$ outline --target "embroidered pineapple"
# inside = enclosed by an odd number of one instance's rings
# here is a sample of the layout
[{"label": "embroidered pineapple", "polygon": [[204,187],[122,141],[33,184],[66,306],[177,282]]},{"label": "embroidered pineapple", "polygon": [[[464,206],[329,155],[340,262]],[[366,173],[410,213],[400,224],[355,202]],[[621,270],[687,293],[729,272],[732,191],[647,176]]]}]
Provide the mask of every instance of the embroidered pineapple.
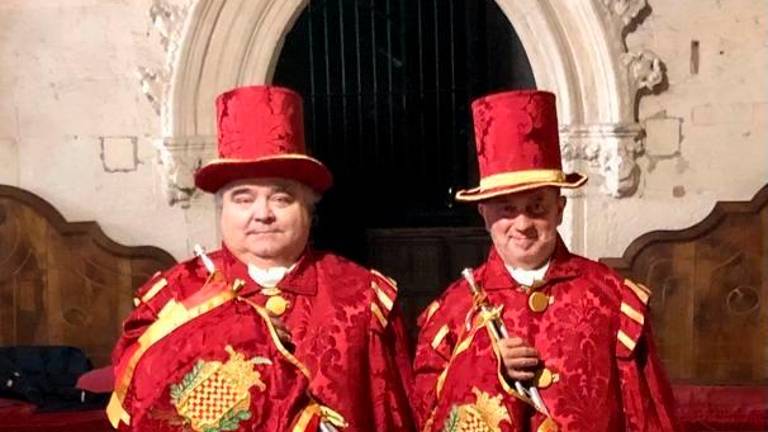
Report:
[{"label": "embroidered pineapple", "polygon": [[475,387],[472,390],[476,397],[475,403],[462,405],[453,407],[443,427],[443,432],[497,432],[501,431],[500,424],[504,421],[512,423],[508,413],[501,402],[503,396],[499,395],[492,397],[487,393],[481,391]]},{"label": "embroidered pineapple", "polygon": [[253,369],[254,364],[271,364],[270,360],[258,357],[247,361],[244,356],[227,345],[226,350],[231,357],[225,362],[199,360],[183,378],[181,383],[171,385],[170,389],[171,401],[180,416],[186,420],[195,432],[215,432],[236,430],[240,422],[250,418],[250,388],[254,386],[260,391],[266,390],[266,385],[262,382],[260,373]]}]

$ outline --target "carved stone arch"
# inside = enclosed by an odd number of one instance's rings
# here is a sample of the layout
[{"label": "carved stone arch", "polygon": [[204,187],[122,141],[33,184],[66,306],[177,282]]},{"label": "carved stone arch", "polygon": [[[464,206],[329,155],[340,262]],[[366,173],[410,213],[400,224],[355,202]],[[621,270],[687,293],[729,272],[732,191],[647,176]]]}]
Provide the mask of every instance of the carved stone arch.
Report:
[{"label": "carved stone arch", "polygon": [[[613,196],[624,196],[633,193],[638,181],[635,158],[642,149],[642,129],[637,120],[634,108],[638,90],[643,86],[650,89],[662,80],[660,62],[652,52],[627,53],[623,38],[625,29],[646,5],[645,0],[592,0],[573,2],[542,0],[496,0],[519,36],[526,51],[539,88],[554,91],[558,96],[563,154],[567,167],[584,160],[602,177],[604,190]],[[178,37],[180,49],[168,60],[170,81],[166,90],[166,99],[161,107],[165,137],[160,150],[170,202],[188,203],[193,191],[191,172],[201,163],[215,155],[215,117],[213,100],[219,92],[238,85],[270,82],[285,37],[309,0],[197,0],[192,6]]]},{"label": "carved stone arch", "polygon": [[277,62],[284,38],[309,0],[199,0],[192,11],[174,76],[171,93],[172,105],[170,134],[177,137],[203,137],[215,135],[213,100],[221,92],[238,85],[264,83],[269,81]]},{"label": "carved stone arch", "polygon": [[569,2],[560,2],[555,6],[546,1],[530,0],[496,0],[515,29],[525,49],[539,88],[555,91],[558,96],[560,121],[564,124],[614,123],[631,120],[630,91],[618,62],[623,51],[620,33],[602,11],[602,4],[589,1]]}]

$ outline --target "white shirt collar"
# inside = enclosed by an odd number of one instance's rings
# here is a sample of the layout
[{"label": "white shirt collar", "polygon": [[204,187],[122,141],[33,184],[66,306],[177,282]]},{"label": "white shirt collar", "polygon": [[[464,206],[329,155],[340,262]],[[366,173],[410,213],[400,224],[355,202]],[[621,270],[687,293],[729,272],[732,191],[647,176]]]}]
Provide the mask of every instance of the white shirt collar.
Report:
[{"label": "white shirt collar", "polygon": [[289,272],[294,268],[296,264],[294,264],[289,267],[278,266],[272,267],[266,269],[260,268],[252,264],[248,264],[248,273],[250,277],[262,287],[275,287],[285,276]]},{"label": "white shirt collar", "polygon": [[536,269],[528,270],[508,265],[505,264],[505,267],[512,277],[520,284],[528,287],[532,286],[537,282],[543,281],[545,275],[551,262],[551,258],[542,266]]}]

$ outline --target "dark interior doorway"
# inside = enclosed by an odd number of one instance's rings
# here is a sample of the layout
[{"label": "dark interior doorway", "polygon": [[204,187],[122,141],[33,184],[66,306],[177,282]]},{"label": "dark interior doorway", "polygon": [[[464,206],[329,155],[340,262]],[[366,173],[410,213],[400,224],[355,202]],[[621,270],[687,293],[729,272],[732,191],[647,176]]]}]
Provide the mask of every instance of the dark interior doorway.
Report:
[{"label": "dark interior doorway", "polygon": [[483,94],[508,89],[536,87],[524,49],[507,18],[493,0],[312,0],[287,35],[272,83],[293,88],[304,96],[306,135],[310,152],[330,167],[336,183],[319,204],[313,238],[316,247],[331,249],[362,263],[374,266],[398,279],[406,309],[411,316],[449,280],[456,278],[461,265],[476,265],[485,253],[487,245],[475,207],[455,204],[452,197],[456,190],[476,185],[477,177],[470,108],[470,101]]}]

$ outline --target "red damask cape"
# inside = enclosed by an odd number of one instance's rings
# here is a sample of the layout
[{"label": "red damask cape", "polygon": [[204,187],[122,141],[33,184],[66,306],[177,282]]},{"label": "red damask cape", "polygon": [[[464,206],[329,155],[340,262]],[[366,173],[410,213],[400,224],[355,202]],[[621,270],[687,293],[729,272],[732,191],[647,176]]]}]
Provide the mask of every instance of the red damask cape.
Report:
[{"label": "red damask cape", "polygon": [[[122,339],[116,352],[116,386],[107,411],[114,426],[121,430],[148,431],[288,430],[303,431],[320,420],[320,407],[308,394],[308,371],[280,342],[265,310],[236,296],[236,286],[229,284],[218,273],[203,281],[203,288],[193,295],[182,298],[172,298],[136,310],[145,316],[127,323],[127,330],[139,337],[132,341]],[[166,279],[153,280],[149,289],[162,289],[167,285]]]},{"label": "red damask cape", "polygon": [[485,324],[483,314],[471,314],[473,299],[466,281],[460,280],[451,285],[440,298],[428,307],[419,319],[420,331],[414,366],[415,379],[413,404],[421,429],[427,431],[459,431],[471,426],[490,431],[540,431],[558,429],[562,431],[667,431],[680,429],[674,414],[671,389],[654,347],[647,308],[650,291],[622,278],[606,266],[570,253],[559,239],[543,284],[532,289],[544,295],[548,302],[531,307],[529,296],[508,273],[499,255],[492,249],[486,262],[474,271],[475,278],[487,294],[490,303],[502,306],[500,314],[510,334],[520,336],[536,348],[543,362],[544,372],[537,379],[540,394],[551,417],[548,422],[546,416],[532,408],[501,376],[499,355]]},{"label": "red damask cape", "polygon": [[[287,307],[282,318],[292,335],[292,355],[305,372],[307,392],[312,399],[308,413],[320,410],[325,417],[335,418],[342,431],[407,431],[415,429],[408,398],[412,376],[403,321],[396,304],[397,287],[392,281],[374,271],[368,270],[333,254],[307,250],[294,267],[276,287],[261,287],[248,276],[246,267],[225,248],[208,255],[228,284],[237,284],[237,299],[253,307],[264,308],[276,289]],[[136,301],[137,307],[124,324],[124,331],[113,353],[113,364],[119,365],[137,343],[140,337],[157,318],[158,313],[168,301],[198,296],[207,274],[200,260],[194,259],[178,265],[154,278],[139,290]],[[279,431],[291,429],[266,428],[259,430]],[[290,372],[285,380],[292,380]]]}]

